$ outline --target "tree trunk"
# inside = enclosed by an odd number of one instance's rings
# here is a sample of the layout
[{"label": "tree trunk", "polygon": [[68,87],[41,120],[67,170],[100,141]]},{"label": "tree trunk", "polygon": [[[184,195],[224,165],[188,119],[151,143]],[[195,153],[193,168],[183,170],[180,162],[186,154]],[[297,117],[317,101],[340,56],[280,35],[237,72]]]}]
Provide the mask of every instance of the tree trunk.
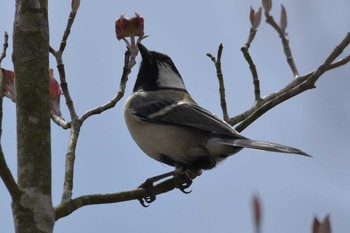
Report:
[{"label": "tree trunk", "polygon": [[18,184],[23,194],[17,200],[13,200],[12,206],[15,224],[16,233],[29,232],[52,232],[55,219],[51,196],[51,157],[49,95],[49,34],[48,21],[47,0],[16,0],[16,10],[14,26],[13,45],[13,60],[15,73],[16,85],[17,142],[18,156]]}]

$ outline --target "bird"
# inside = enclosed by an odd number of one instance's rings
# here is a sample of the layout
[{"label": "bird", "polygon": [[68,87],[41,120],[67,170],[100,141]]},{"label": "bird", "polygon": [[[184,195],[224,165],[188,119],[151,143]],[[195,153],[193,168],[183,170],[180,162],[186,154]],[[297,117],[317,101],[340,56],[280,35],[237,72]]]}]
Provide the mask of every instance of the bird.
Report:
[{"label": "bird", "polygon": [[[309,156],[308,154],[296,148],[269,142],[252,140],[242,135],[227,123],[209,111],[198,105],[187,90],[181,75],[170,57],[165,54],[148,50],[142,43],[137,44],[142,59],[133,92],[127,99],[124,106],[124,116],[127,127],[133,139],[143,152],[152,158],[162,163],[175,167],[174,171],[153,177],[140,186],[142,188],[149,187],[151,183],[170,176],[187,174],[186,171],[194,171],[200,174],[202,170],[210,170],[223,160],[245,148],[276,152],[288,153]],[[187,184],[180,188],[183,192],[192,183],[189,177]],[[156,198],[152,195],[151,199],[145,200],[149,203]]]}]

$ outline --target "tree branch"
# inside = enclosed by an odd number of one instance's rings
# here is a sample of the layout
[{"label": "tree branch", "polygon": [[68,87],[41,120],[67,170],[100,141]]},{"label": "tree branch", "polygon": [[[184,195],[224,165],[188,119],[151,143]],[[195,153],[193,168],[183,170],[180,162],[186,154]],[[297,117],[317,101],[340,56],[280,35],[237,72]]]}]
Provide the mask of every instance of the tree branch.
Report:
[{"label": "tree branch", "polygon": [[[70,137],[66,154],[65,171],[64,188],[62,196],[62,201],[70,200],[72,195],[74,171],[75,153],[81,125],[82,124],[76,112],[74,104],[69,92],[68,84],[66,80],[66,76],[62,56],[62,51],[56,51],[50,46],[50,51],[56,59],[58,72],[60,77],[60,83],[64,97],[65,97],[67,106],[70,114],[71,119],[71,123],[67,124],[67,128],[69,125],[71,128]],[[61,46],[64,50],[64,45],[63,48],[61,42]],[[61,127],[64,128],[64,123]],[[65,39],[69,36],[65,37]]]},{"label": "tree branch", "polygon": [[350,61],[349,56],[337,62],[333,62],[343,51],[350,43],[350,33],[348,33],[342,41],[333,51],[327,58],[324,63],[317,68],[314,72],[299,77],[293,81],[284,88],[277,92],[269,95],[262,99],[261,103],[257,106],[252,107],[251,109],[242,114],[230,119],[229,122],[232,126],[240,122],[242,122],[234,128],[239,132],[243,131],[247,127],[259,117],[269,110],[288,99],[297,95],[309,89],[315,88],[315,83],[320,77],[323,74],[327,71],[334,68],[345,64]]},{"label": "tree branch", "polygon": [[[266,21],[269,24],[276,30],[280,37],[283,45],[284,52],[286,56],[287,61],[290,67],[295,78],[299,75],[299,73],[295,64],[292,54],[289,44],[289,39],[287,33],[285,32],[285,28],[282,30],[277,24],[274,19],[269,13],[269,11],[265,11]],[[284,8],[282,6],[282,12]]]},{"label": "tree branch", "polygon": [[[148,197],[148,193],[147,190],[138,188],[133,190],[115,193],[105,194],[99,194],[85,195],[60,204],[55,209],[56,216],[56,220],[66,216],[70,214],[76,210],[84,206],[97,204],[101,204],[116,203],[125,201],[136,200]],[[154,186],[155,195],[157,195],[168,192],[172,190],[181,186],[187,180],[182,176],[177,176],[166,180]],[[197,176],[193,176],[192,179],[193,179]]]},{"label": "tree branch", "polygon": [[[126,65],[124,65],[123,75],[122,75],[119,92],[113,99],[106,104],[86,112],[80,119],[76,112],[73,101],[70,95],[68,85],[66,80],[66,76],[64,66],[62,59],[62,55],[66,46],[68,37],[69,37],[72,25],[73,25],[76,14],[76,9],[70,13],[67,24],[66,28],[63,35],[59,50],[57,51],[50,47],[50,51],[56,59],[57,63],[57,68],[59,72],[62,91],[64,96],[66,100],[66,104],[69,110],[71,118],[71,122],[68,123],[64,121],[64,119],[57,117],[51,117],[52,120],[58,125],[65,129],[71,128],[70,137],[66,157],[65,171],[64,188],[62,196],[62,202],[66,201],[71,200],[73,187],[74,167],[75,157],[75,153],[81,127],[84,121],[89,117],[93,115],[102,113],[102,112],[115,106],[118,101],[123,97],[125,91],[125,87],[131,68]],[[130,56],[129,50],[125,55],[125,62],[123,63],[129,62]]]},{"label": "tree branch", "polygon": [[63,94],[66,100],[66,104],[69,110],[72,121],[69,123],[67,123],[61,119],[56,118],[52,118],[56,124],[60,125],[63,129],[71,128],[71,132],[67,151],[66,156],[64,187],[62,198],[62,202],[65,202],[71,199],[72,195],[74,171],[75,153],[81,127],[84,121],[89,117],[93,115],[99,114],[109,109],[113,108],[116,104],[124,95],[126,85],[131,69],[128,65],[130,57],[130,52],[127,50],[125,53],[123,73],[120,81],[119,90],[117,94],[112,100],[107,103],[103,105],[88,111],[81,117],[78,116],[75,110],[74,104],[69,92],[68,84],[67,84],[64,66],[62,58],[62,51],[55,51],[51,46],[50,52],[55,56],[60,77],[60,81]]},{"label": "tree branch", "polygon": [[212,61],[214,64],[216,68],[217,76],[219,83],[220,103],[223,113],[223,117],[226,122],[229,118],[226,101],[225,92],[224,78],[222,73],[221,64],[221,59],[223,48],[222,42],[218,48],[217,56],[216,58],[212,55],[209,52],[207,55]]},{"label": "tree branch", "polygon": [[4,40],[2,53],[0,55],[0,65],[2,61],[6,56],[6,52],[8,47],[8,37],[9,37],[7,32],[5,30],[4,35]]},{"label": "tree branch", "polygon": [[256,103],[257,105],[260,100],[261,102],[260,88],[260,84],[256,67],[251,57],[249,52],[249,48],[251,43],[254,39],[257,31],[256,29],[251,28],[248,39],[246,43],[241,49],[242,53],[243,53],[244,57],[248,64],[253,78],[254,94]]},{"label": "tree branch", "polygon": [[8,35],[6,31],[4,34],[4,40],[2,53],[0,55],[0,175],[13,200],[18,200],[21,194],[21,192],[8,166],[5,159],[3,152],[1,143],[2,131],[3,103],[3,95],[4,79],[3,74],[1,70],[1,64],[2,60],[6,57],[6,51],[8,47]]},{"label": "tree branch", "polygon": [[[17,184],[7,164],[3,153],[1,143],[0,146],[0,175],[13,200],[18,200],[22,193]],[[2,99],[1,97],[0,104],[1,105],[0,108],[1,108],[0,112],[1,118],[0,120],[2,121]],[[1,131],[2,131],[1,127],[0,130]],[[1,138],[1,134],[0,136]]]},{"label": "tree branch", "polygon": [[349,55],[345,57],[341,59],[340,59],[336,62],[332,63],[328,68],[327,71],[333,69],[337,68],[344,65],[350,61],[350,55]]},{"label": "tree branch", "polygon": [[64,129],[67,129],[71,128],[71,123],[69,122],[67,122],[61,117],[51,114],[51,118],[54,123],[60,127]]},{"label": "tree branch", "polygon": [[66,100],[66,104],[70,113],[70,115],[73,122],[74,119],[78,119],[78,115],[77,115],[73,101],[70,95],[70,94],[67,81],[66,82],[66,77],[64,65],[62,57],[62,53],[61,51],[57,51],[50,47],[50,51],[54,56],[56,58],[58,73],[59,71],[60,83],[63,94]]},{"label": "tree branch", "polygon": [[70,34],[71,28],[74,22],[75,18],[77,12],[71,12],[68,19],[65,31],[64,32],[61,42],[59,50],[62,54],[63,53],[67,43],[67,40]]},{"label": "tree branch", "polygon": [[114,107],[124,95],[127,81],[128,81],[128,75],[129,75],[131,71],[131,67],[129,65],[130,56],[130,52],[128,48],[125,53],[124,64],[123,71],[120,82],[119,86],[119,90],[116,96],[111,100],[105,104],[101,106],[95,108],[88,111],[80,118],[82,123],[89,117],[97,114],[101,114],[101,113]]}]

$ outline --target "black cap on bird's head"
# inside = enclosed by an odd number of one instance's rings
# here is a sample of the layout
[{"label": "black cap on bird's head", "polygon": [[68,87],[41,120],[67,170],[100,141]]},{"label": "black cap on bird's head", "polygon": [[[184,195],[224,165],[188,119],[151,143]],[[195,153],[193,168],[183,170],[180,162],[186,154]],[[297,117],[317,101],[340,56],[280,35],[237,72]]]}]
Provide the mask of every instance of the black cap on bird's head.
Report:
[{"label": "black cap on bird's head", "polygon": [[138,46],[142,59],[142,60],[133,92],[142,90],[145,91],[155,91],[163,89],[174,89],[186,91],[186,89],[180,74],[172,61],[170,57],[164,54],[153,51],[149,51],[145,46],[138,42]]}]

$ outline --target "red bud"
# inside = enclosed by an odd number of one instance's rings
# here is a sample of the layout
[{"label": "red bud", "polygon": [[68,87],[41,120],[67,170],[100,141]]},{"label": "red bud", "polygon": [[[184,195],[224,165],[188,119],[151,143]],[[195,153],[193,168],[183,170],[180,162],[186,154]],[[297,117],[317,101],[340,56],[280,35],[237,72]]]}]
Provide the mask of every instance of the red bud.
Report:
[{"label": "red bud", "polygon": [[315,217],[313,221],[312,232],[315,233],[331,233],[331,231],[330,216],[328,215],[322,220],[324,221],[319,222],[319,220]]},{"label": "red bud", "polygon": [[60,109],[60,96],[62,93],[58,81],[54,78],[53,69],[49,69],[49,76],[50,94],[50,110],[52,114],[57,116],[62,117],[62,115]]},{"label": "red bud", "polygon": [[135,14],[136,16],[128,19],[123,16],[125,15],[121,15],[121,17],[116,20],[115,25],[115,30],[117,39],[120,40],[123,38],[127,37],[136,36],[142,37],[144,34],[144,21],[143,17],[142,17],[136,13]]},{"label": "red bud", "polygon": [[253,197],[252,204],[254,216],[254,220],[256,232],[260,232],[261,224],[261,220],[262,216],[261,211],[261,206],[260,201],[257,195],[254,195]]},{"label": "red bud", "polygon": [[13,71],[8,70],[1,68],[1,69],[3,76],[4,82],[3,95],[7,97],[13,101],[14,102],[16,101],[15,86],[15,76]]}]

